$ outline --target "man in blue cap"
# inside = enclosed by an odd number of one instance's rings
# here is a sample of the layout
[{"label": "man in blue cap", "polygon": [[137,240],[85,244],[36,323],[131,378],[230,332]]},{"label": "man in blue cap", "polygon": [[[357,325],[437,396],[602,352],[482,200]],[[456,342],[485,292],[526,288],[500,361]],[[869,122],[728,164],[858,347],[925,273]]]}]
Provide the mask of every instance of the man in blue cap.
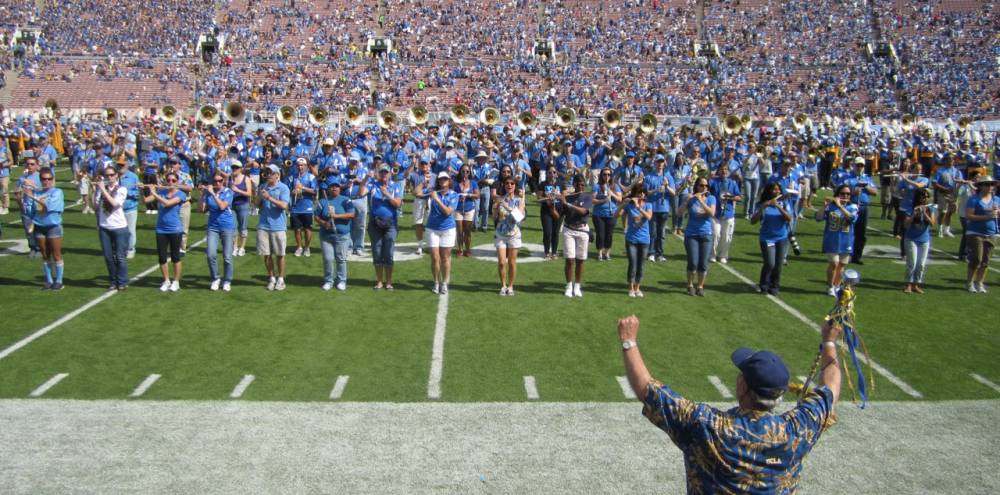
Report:
[{"label": "man in blue cap", "polygon": [[836,422],[834,407],[839,397],[841,376],[837,359],[836,342],[842,329],[827,323],[822,329],[820,385],[812,389],[798,405],[780,415],[774,411],[788,387],[789,371],[780,357],[770,351],[741,348],[732,353],[731,360],[739,370],[736,381],[738,406],[724,411],[703,403],[692,402],[652,377],[646,367],[636,342],[640,321],[633,315],[618,321],[618,331],[622,346],[626,371],[631,388],[644,404],[643,413],[652,423],[666,432],[683,453],[688,493],[794,493],[798,485],[802,469],[802,461],[818,440],[822,433]]}]

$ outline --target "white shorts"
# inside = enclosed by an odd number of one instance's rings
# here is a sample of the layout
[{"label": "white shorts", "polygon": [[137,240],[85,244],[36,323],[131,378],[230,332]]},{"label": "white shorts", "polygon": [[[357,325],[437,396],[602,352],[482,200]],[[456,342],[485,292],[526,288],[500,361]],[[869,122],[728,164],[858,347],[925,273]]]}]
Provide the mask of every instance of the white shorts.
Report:
[{"label": "white shorts", "polygon": [[576,230],[563,227],[564,257],[566,259],[586,260],[588,255],[589,231],[585,230]]},{"label": "white shorts", "polygon": [[851,253],[827,253],[827,257],[829,262],[845,264],[850,263]]},{"label": "white shorts", "polygon": [[494,241],[494,245],[496,249],[520,249],[522,246],[522,239],[520,235],[515,236],[496,236]]},{"label": "white shorts", "polygon": [[455,228],[444,230],[426,229],[426,236],[429,248],[451,248],[455,246],[456,240],[456,230]]},{"label": "white shorts", "polygon": [[456,209],[454,212],[454,217],[456,221],[474,222],[475,217],[476,213],[475,209],[468,212],[461,212]]},{"label": "white shorts", "polygon": [[426,199],[416,199],[413,204],[413,209],[412,216],[414,225],[424,225],[429,215],[429,207]]}]

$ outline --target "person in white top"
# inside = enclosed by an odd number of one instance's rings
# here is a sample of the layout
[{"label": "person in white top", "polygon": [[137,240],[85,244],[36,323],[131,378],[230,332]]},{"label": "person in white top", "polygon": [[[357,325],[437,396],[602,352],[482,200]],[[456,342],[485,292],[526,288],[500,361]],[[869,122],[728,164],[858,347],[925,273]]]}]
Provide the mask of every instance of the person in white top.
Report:
[{"label": "person in white top", "polygon": [[127,256],[130,235],[128,225],[123,206],[128,194],[127,189],[119,183],[119,175],[115,168],[109,167],[100,172],[100,179],[97,183],[96,192],[93,198],[94,208],[98,214],[99,236],[104,257],[109,274],[109,290],[126,290],[128,285]]}]

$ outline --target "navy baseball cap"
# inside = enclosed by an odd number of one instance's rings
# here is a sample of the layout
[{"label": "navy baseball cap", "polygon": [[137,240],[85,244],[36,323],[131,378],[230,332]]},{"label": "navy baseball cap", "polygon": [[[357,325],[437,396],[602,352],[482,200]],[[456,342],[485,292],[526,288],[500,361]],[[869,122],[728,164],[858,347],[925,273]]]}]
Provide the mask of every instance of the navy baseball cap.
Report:
[{"label": "navy baseball cap", "polygon": [[734,351],[731,356],[732,363],[742,372],[745,381],[751,390],[766,399],[774,399],[782,395],[787,390],[790,374],[782,359],[778,355],[766,350],[754,351],[748,348],[739,348]]},{"label": "navy baseball cap", "polygon": [[331,178],[327,178],[324,184],[324,188],[328,189],[335,186],[338,187],[342,187],[342,184],[339,178],[335,177],[329,177]]}]

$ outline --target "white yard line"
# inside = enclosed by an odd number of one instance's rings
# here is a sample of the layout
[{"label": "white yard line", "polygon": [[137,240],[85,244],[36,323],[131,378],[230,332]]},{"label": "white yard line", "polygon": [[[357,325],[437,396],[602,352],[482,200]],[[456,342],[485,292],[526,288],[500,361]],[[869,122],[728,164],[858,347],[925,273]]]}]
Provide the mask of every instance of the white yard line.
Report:
[{"label": "white yard line", "polygon": [[637,398],[626,376],[617,376],[616,378],[625,398],[628,399],[637,399]]},{"label": "white yard line", "polygon": [[348,382],[350,376],[344,375],[340,375],[337,379],[329,397],[332,400],[339,400],[342,396]]},{"label": "white yard line", "polygon": [[436,400],[441,399],[441,382],[443,374],[444,348],[445,337],[448,308],[449,294],[439,296],[439,303],[436,317],[435,330],[433,341],[432,357],[427,392],[429,399]]},{"label": "white yard line", "polygon": [[[39,338],[52,331],[86,311],[100,303],[118,294],[118,291],[113,291],[109,290],[62,317],[0,351],[0,361]],[[129,282],[135,282],[146,276],[159,268],[159,265],[154,265],[136,276],[131,278]],[[204,243],[207,239],[203,239],[188,247],[188,251]]]},{"label": "white yard line", "polygon": [[970,376],[975,380],[989,387],[1000,394],[1000,385],[997,384],[989,380],[982,376],[975,373],[971,373]]},{"label": "white yard line", "polygon": [[707,377],[710,382],[716,389],[724,399],[732,399],[734,396],[718,376],[711,375]]},{"label": "white yard line", "polygon": [[31,397],[40,397],[50,389],[68,376],[68,373],[59,373],[54,376],[31,392],[29,395]]},{"label": "white yard line", "polygon": [[242,379],[235,387],[231,393],[229,398],[240,398],[255,379],[254,375],[245,375]]},{"label": "white yard line", "polygon": [[151,374],[142,382],[137,386],[129,396],[133,398],[140,397],[145,394],[148,389],[161,378],[161,374]]},{"label": "white yard line", "polygon": [[[959,260],[958,256],[943,250],[933,247],[933,241],[931,244],[931,251],[944,255],[954,260]],[[877,228],[868,226],[868,230],[877,232],[889,237],[896,241],[895,236],[889,233]],[[988,266],[987,269],[1000,274],[1000,270],[992,266]]]},{"label": "white yard line", "polygon": [[539,399],[539,396],[536,384],[535,378],[532,376],[524,376],[523,378],[526,395],[527,399],[534,401]]}]

